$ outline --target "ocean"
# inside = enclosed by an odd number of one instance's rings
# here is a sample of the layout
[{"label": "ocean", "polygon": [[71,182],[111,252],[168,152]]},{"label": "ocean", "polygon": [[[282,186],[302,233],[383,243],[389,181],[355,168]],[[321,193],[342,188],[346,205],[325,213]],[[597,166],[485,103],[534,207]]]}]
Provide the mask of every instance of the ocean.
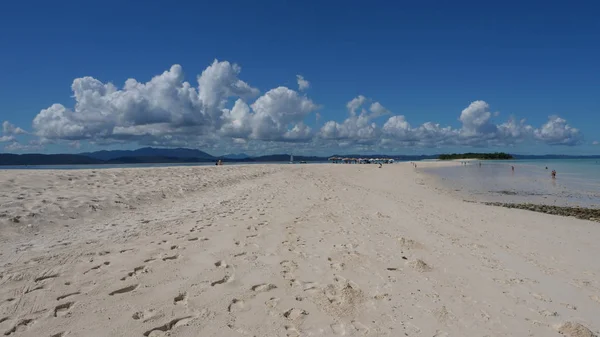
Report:
[{"label": "ocean", "polygon": [[[560,206],[576,206],[596,208],[600,208],[600,159],[535,159],[531,160],[487,161],[469,161],[467,165],[461,166],[426,168],[422,170],[437,177],[444,186],[460,194],[467,200],[489,202],[509,202],[522,203],[526,202]],[[556,180],[551,178],[551,170],[557,170]],[[510,167],[515,166],[514,173]]]}]

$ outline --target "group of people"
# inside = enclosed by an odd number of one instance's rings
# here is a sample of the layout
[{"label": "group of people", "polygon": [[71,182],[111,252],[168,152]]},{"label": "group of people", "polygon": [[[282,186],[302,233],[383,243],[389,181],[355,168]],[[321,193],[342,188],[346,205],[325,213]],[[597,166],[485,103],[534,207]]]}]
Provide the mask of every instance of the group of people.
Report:
[{"label": "group of people", "polygon": [[[552,170],[551,173],[551,175],[552,179],[556,179],[556,174],[557,174],[556,170]],[[514,166],[511,166],[512,172],[516,171]],[[548,168],[546,165],[545,169],[548,170]]]},{"label": "group of people", "polygon": [[219,160],[215,162],[216,167],[217,166],[219,166],[223,165],[223,161],[221,160]]}]

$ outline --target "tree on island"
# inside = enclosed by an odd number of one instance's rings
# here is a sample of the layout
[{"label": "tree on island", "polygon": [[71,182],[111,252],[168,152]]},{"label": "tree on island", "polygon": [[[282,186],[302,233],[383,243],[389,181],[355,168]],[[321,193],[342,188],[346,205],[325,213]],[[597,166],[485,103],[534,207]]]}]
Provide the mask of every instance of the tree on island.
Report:
[{"label": "tree on island", "polygon": [[491,160],[505,160],[514,159],[512,155],[506,153],[500,152],[494,153],[471,153],[455,154],[457,153],[451,154],[440,154],[438,158],[441,160],[470,159]]}]

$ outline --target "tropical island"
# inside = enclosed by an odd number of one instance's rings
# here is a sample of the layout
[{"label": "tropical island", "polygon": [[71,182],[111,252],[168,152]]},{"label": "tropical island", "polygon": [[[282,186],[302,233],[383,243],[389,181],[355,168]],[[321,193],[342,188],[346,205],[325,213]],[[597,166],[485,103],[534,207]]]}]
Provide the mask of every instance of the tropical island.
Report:
[{"label": "tropical island", "polygon": [[457,153],[451,154],[440,154],[438,159],[443,160],[469,159],[492,160],[509,160],[515,158],[510,154],[505,153],[501,152],[496,152],[494,153],[471,153],[455,154]]}]

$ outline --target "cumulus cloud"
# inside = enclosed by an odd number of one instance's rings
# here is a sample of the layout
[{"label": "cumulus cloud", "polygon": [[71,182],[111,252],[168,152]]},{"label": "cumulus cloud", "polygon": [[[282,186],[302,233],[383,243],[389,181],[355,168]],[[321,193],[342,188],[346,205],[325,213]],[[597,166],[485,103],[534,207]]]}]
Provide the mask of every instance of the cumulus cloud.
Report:
[{"label": "cumulus cloud", "polygon": [[317,105],[309,99],[286,87],[279,87],[269,91],[259,98],[249,107],[243,100],[237,100],[232,110],[224,110],[222,118],[224,122],[220,130],[222,135],[234,138],[247,138],[266,141],[296,141],[309,139],[311,135],[311,129],[303,123],[304,118],[313,111],[317,109]]},{"label": "cumulus cloud", "polygon": [[360,95],[345,104],[349,112],[349,117],[341,123],[330,121],[326,122],[321,129],[319,135],[322,139],[335,140],[344,140],[350,142],[356,142],[362,144],[371,144],[377,141],[380,131],[373,119],[389,113],[389,111],[378,102],[372,103],[368,111],[363,107],[368,100],[365,96]]},{"label": "cumulus cloud", "polygon": [[13,141],[13,142],[5,146],[4,145],[4,150],[10,152],[17,152],[34,151],[42,149],[43,145],[35,141],[33,141],[27,144],[23,144],[16,141]]},{"label": "cumulus cloud", "polygon": [[[32,122],[35,133],[41,138],[74,141],[89,140],[99,142],[114,140],[138,141],[151,144],[175,142],[187,142],[205,143],[219,140],[217,135],[234,138],[248,138],[262,140],[295,141],[307,139],[312,131],[303,123],[303,119],[318,107],[311,100],[286,87],[275,88],[260,96],[250,107],[246,101],[258,95],[259,91],[240,79],[241,67],[226,61],[220,62],[216,60],[197,77],[198,86],[194,87],[184,79],[182,66],[176,65],[145,83],[140,83],[134,79],[128,79],[121,90],[111,83],[104,83],[92,77],[77,78],[73,81],[72,88],[76,104],[72,110],[60,104],[55,104],[41,111]],[[236,99],[235,104],[230,110],[225,107],[230,99]]]},{"label": "cumulus cloud", "polygon": [[579,130],[568,125],[567,121],[557,116],[550,116],[548,122],[534,132],[536,138],[550,145],[567,145],[571,146],[576,145],[582,142],[583,136]]},{"label": "cumulus cloud", "polygon": [[375,144],[381,147],[396,147],[417,146],[423,147],[468,146],[478,147],[495,146],[509,146],[529,140],[538,140],[550,145],[576,145],[581,141],[582,137],[581,133],[567,124],[565,120],[555,117],[550,117],[549,121],[537,130],[523,119],[519,120],[513,117],[503,123],[497,124],[491,119],[500,113],[490,111],[489,103],[480,100],[471,102],[461,113],[459,119],[461,125],[458,129],[432,122],[427,122],[418,126],[412,126],[403,115],[394,115],[388,118],[381,127],[371,121],[374,117],[391,113],[377,102],[371,104],[370,113],[362,107],[369,100],[361,95],[346,103],[350,116],[341,123],[332,121],[328,122],[321,128],[320,135],[323,139],[343,141],[346,146],[361,144]]},{"label": "cumulus cloud", "polygon": [[17,127],[13,124],[8,121],[4,121],[2,125],[2,131],[5,136],[12,136],[22,134],[26,134],[26,131],[19,127]]},{"label": "cumulus cloud", "polygon": [[297,75],[297,82],[299,89],[299,91],[304,91],[310,88],[310,82],[300,75]]},{"label": "cumulus cloud", "polygon": [[10,142],[15,140],[15,137],[11,135],[12,136],[5,135],[4,136],[0,136],[0,142]]},{"label": "cumulus cloud", "polygon": [[[129,78],[121,87],[90,77],[75,78],[71,86],[75,103],[71,108],[58,103],[41,110],[33,120],[33,135],[39,137],[39,144],[46,142],[63,142],[77,148],[84,142],[99,145],[130,142],[155,146],[183,146],[210,149],[222,148],[261,151],[277,150],[305,142],[304,148],[321,149],[344,146],[367,151],[382,148],[464,146],[508,146],[530,140],[552,145],[576,145],[582,142],[583,134],[560,117],[551,116],[547,123],[538,128],[528,125],[525,120],[512,117],[503,122],[496,122],[500,112],[493,112],[488,103],[482,100],[474,100],[459,113],[457,126],[443,125],[432,121],[412,126],[405,116],[389,110],[379,102],[360,94],[346,103],[347,117],[342,120],[326,120],[319,106],[303,93],[311,84],[301,76],[297,74],[298,91],[282,86],[268,90],[262,94],[258,89],[241,79],[241,67],[226,61],[215,60],[196,79],[196,86],[186,81],[182,67],[175,65],[144,83]],[[22,129],[4,121],[0,141],[13,142],[16,136],[26,132]],[[11,143],[8,150],[19,147],[18,143]],[[314,129],[308,125],[319,124],[323,125]]]},{"label": "cumulus cloud", "polygon": [[357,111],[366,101],[366,97],[360,95],[348,102],[346,106],[351,116],[355,116]]},{"label": "cumulus cloud", "polygon": [[459,119],[462,124],[461,136],[468,137],[479,136],[485,134],[490,134],[496,132],[497,128],[491,121],[492,114],[489,110],[489,105],[484,101],[479,100],[473,102],[461,112]]}]

